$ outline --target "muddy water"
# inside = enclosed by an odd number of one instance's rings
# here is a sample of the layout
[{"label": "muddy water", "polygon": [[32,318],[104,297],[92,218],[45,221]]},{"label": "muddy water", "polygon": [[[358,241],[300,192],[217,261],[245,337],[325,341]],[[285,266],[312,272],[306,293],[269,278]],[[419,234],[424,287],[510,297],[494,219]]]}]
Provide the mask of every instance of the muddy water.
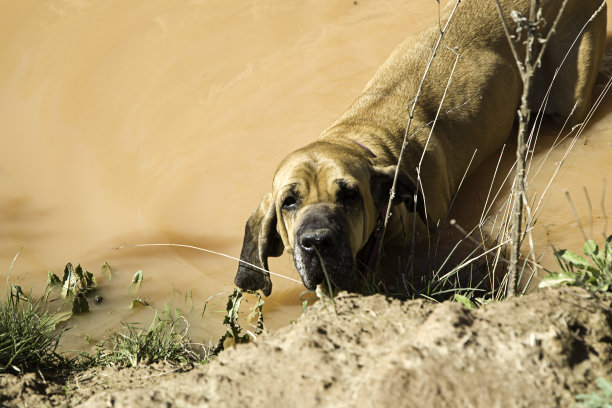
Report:
[{"label": "muddy water", "polygon": [[[148,243],[177,243],[194,245],[235,256],[239,255],[244,222],[269,187],[276,164],[289,152],[313,139],[347,107],[395,45],[409,34],[423,30],[437,15],[436,2],[385,0],[241,1],[201,0],[167,2],[159,0],[125,2],[114,0],[11,0],[0,3],[0,261],[0,278],[4,282],[12,258],[20,252],[10,277],[27,288],[43,289],[48,270],[60,274],[66,262],[80,263],[98,275],[104,300],[89,317],[75,320],[65,348],[85,348],[87,334],[94,340],[123,321],[146,321],[151,312],[127,307],[136,295],[161,309],[168,302],[190,311],[193,338],[206,340],[219,332],[221,296],[214,298],[203,319],[198,318],[205,300],[214,294],[231,292],[236,263],[226,258],[186,249],[161,247],[113,249],[119,246]],[[582,240],[562,192],[566,188],[577,197],[578,214],[589,218],[581,191],[585,184],[594,203],[600,201],[602,180],[611,172],[611,102],[608,98],[564,167],[539,222],[558,246],[579,248]],[[286,324],[300,312],[302,285],[275,277],[274,290],[265,307],[268,326],[275,328]],[[288,256],[271,261],[272,271],[298,278]],[[133,273],[141,268],[145,278],[139,290],[127,287]],[[491,167],[478,172],[469,185],[490,181]],[[604,228],[603,210],[594,207],[594,230]],[[97,273],[105,260],[114,268],[111,281]],[[606,201],[609,215],[612,207],[612,180],[608,180]],[[473,211],[469,199],[455,207],[462,213]],[[533,189],[544,188],[549,179],[535,180]]]}]

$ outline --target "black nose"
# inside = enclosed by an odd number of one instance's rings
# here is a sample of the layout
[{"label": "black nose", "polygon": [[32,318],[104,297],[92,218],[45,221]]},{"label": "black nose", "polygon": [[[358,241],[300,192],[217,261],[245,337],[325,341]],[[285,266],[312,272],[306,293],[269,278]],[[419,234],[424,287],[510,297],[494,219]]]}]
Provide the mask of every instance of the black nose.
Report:
[{"label": "black nose", "polygon": [[315,246],[320,252],[323,252],[334,247],[335,243],[334,235],[332,230],[327,228],[322,228],[320,229],[316,229],[308,230],[304,232],[300,235],[299,241],[299,245],[306,251],[314,251]]}]

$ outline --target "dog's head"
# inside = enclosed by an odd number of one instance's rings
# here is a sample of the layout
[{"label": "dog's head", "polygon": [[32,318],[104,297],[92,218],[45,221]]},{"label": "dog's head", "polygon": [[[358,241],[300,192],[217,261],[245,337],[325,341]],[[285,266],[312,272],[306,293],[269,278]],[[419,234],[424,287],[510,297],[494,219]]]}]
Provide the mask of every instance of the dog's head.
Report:
[{"label": "dog's head", "polygon": [[[305,286],[311,290],[324,281],[326,272],[334,286],[342,290],[356,291],[359,287],[359,280],[355,274],[356,256],[375,230],[381,210],[386,206],[396,167],[392,166],[381,167],[359,149],[319,141],[294,152],[283,160],[276,172],[273,183],[273,192],[265,195],[259,206],[246,223],[241,259],[252,265],[241,262],[234,282],[240,288],[254,290],[261,289],[265,295],[270,295],[272,286],[269,274],[257,268],[268,269],[267,260],[269,256],[280,256],[284,249],[293,254],[295,264]],[[409,209],[414,210],[415,185],[403,171],[398,178],[393,204],[407,203]]]}]

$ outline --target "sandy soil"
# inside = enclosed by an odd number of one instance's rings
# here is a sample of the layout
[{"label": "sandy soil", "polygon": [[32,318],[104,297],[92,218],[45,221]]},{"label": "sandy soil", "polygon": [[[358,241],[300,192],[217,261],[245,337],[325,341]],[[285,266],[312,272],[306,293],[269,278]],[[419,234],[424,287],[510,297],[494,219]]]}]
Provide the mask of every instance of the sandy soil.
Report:
[{"label": "sandy soil", "polygon": [[432,304],[421,300],[401,302],[378,295],[369,297],[342,293],[336,300],[337,314],[329,302],[320,302],[308,309],[297,322],[271,335],[260,336],[256,342],[225,351],[210,364],[189,369],[158,365],[129,369],[94,369],[77,375],[66,382],[44,379],[38,374],[0,376],[0,406],[79,406],[85,407],[178,406],[335,406],[393,406],[541,407],[572,406],[575,394],[593,391],[595,378],[609,376],[612,371],[612,299],[611,295],[597,296],[577,288],[546,289],[540,293],[490,304],[472,312],[455,302]]}]

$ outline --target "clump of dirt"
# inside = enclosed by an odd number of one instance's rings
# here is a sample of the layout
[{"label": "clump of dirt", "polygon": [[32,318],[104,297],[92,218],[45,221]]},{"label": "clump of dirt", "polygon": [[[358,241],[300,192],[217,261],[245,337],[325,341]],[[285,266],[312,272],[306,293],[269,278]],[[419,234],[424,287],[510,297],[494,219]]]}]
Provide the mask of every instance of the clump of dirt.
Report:
[{"label": "clump of dirt", "polygon": [[260,336],[256,342],[224,351],[213,363],[184,372],[167,365],[149,366],[136,369],[98,369],[82,373],[63,386],[63,396],[53,391],[53,386],[43,384],[40,376],[31,374],[23,377],[0,376],[0,405],[30,405],[99,407],[158,406],[449,406],[492,407],[571,406],[576,394],[593,391],[596,377],[606,377],[612,373],[612,296],[596,295],[578,288],[546,289],[539,293],[489,304],[478,310],[468,310],[456,302],[433,304],[421,300],[401,302],[378,295],[367,297],[344,293],[336,298],[336,313],[329,301],[321,301],[308,309],[296,323],[270,335]]}]

